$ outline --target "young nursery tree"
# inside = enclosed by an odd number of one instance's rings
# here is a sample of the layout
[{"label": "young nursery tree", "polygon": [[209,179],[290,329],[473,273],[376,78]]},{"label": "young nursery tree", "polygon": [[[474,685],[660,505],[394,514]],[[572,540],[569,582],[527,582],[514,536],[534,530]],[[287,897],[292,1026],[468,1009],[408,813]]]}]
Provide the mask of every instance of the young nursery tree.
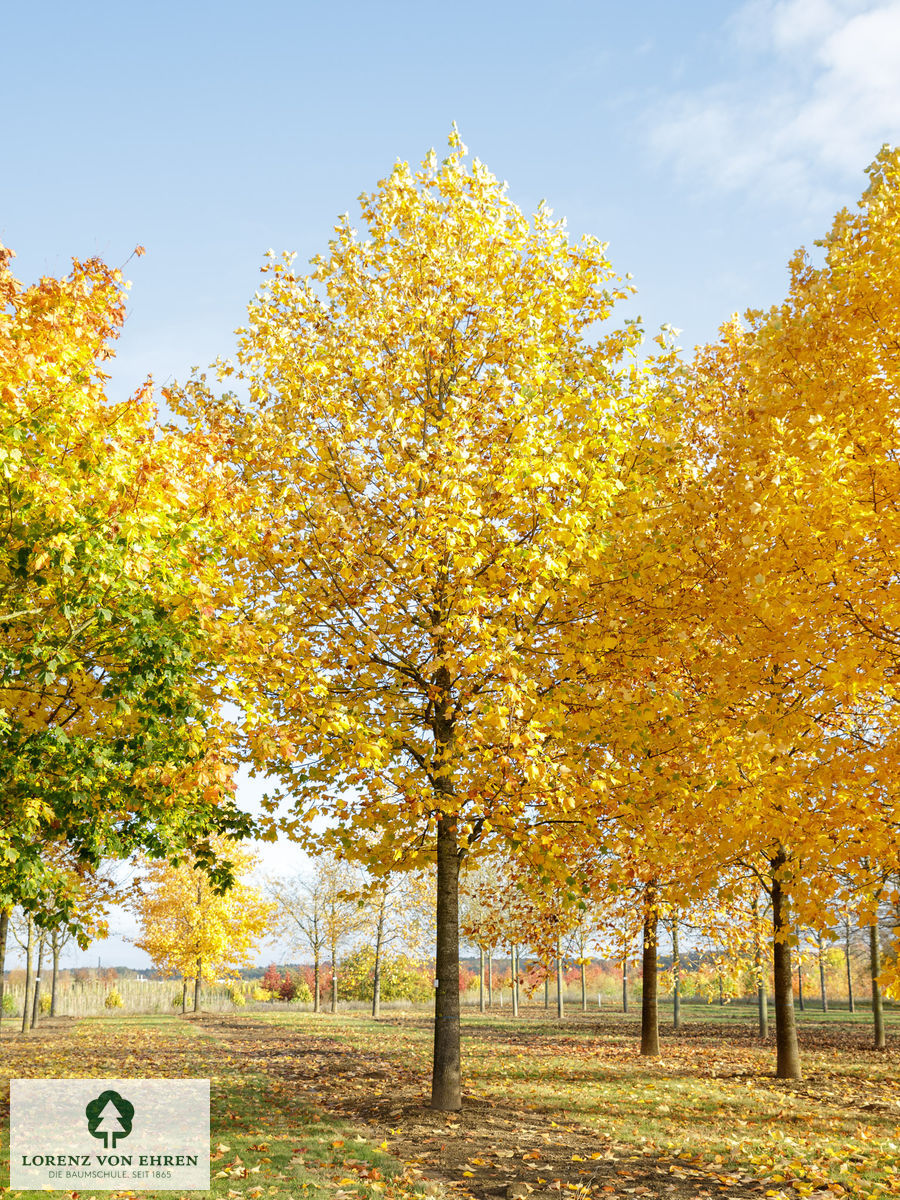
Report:
[{"label": "young nursery tree", "polygon": [[[771,896],[774,938],[777,1075],[799,1078],[800,1062],[793,1016],[791,947],[801,926],[817,932],[831,925],[831,907],[870,890],[872,865],[891,873],[900,858],[893,798],[884,782],[895,774],[900,746],[896,704],[900,611],[896,587],[900,533],[896,504],[900,418],[895,398],[900,378],[897,233],[900,228],[900,151],[884,148],[869,171],[871,181],[855,212],[839,212],[823,245],[825,262],[817,268],[802,251],[792,259],[789,294],[781,305],[724,326],[720,342],[697,355],[689,404],[706,469],[697,493],[695,552],[704,567],[707,602],[718,623],[724,666],[716,694],[741,725],[739,757],[747,786],[722,815],[721,826],[742,858],[760,857],[761,880]],[[830,884],[842,876],[850,881],[836,891]]]},{"label": "young nursery tree", "polygon": [[[290,257],[272,258],[240,339],[238,364],[250,398],[214,398],[198,379],[171,399],[188,417],[228,439],[245,496],[235,503],[236,521],[248,535],[232,569],[244,586],[245,637],[235,694],[244,707],[255,759],[281,778],[295,809],[282,828],[311,842],[324,841],[382,871],[437,862],[436,995],[432,1105],[449,1111],[460,1107],[458,886],[461,859],[475,849],[530,843],[539,857],[551,852],[554,821],[572,819],[561,690],[570,687],[572,664],[600,663],[625,633],[611,631],[603,587],[592,594],[593,614],[567,639],[575,613],[561,601],[603,557],[614,532],[612,513],[659,444],[649,374],[630,357],[641,335],[635,326],[609,332],[603,323],[630,288],[612,273],[601,243],[587,236],[575,244],[543,204],[529,222],[480,161],[469,166],[455,131],[443,163],[432,153],[416,172],[403,162],[361,203],[369,240],[360,240],[346,217],[309,278],[295,274]],[[318,812],[335,822],[327,833],[312,832]]]},{"label": "young nursery tree", "polygon": [[321,987],[320,983],[323,960],[328,943],[325,915],[326,893],[325,882],[316,874],[291,878],[274,878],[267,881],[266,892],[274,904],[273,928],[276,934],[286,942],[291,949],[297,948],[310,954],[313,960],[313,1012],[319,1013],[321,1001]]},{"label": "young nursery tree", "polygon": [[360,871],[337,859],[328,852],[311,858],[309,870],[303,875],[292,878],[274,878],[268,881],[266,892],[274,904],[275,929],[292,949],[310,953],[313,959],[313,1012],[320,1012],[320,980],[325,953],[330,954],[331,970],[331,1012],[336,1010],[338,991],[338,968],[337,953],[351,935],[361,927],[363,916],[359,892],[362,882]]},{"label": "young nursery tree", "polygon": [[355,960],[359,966],[368,963],[367,953],[371,950],[371,987],[372,1017],[379,1018],[386,967],[389,973],[399,964],[405,965],[422,959],[426,944],[433,945],[434,881],[432,876],[423,872],[396,873],[378,878],[365,891],[357,928],[367,936],[368,944]]},{"label": "young nursery tree", "polygon": [[194,1011],[199,1011],[201,986],[204,980],[213,982],[243,966],[252,965],[258,941],[270,931],[275,906],[242,877],[256,864],[252,853],[239,845],[216,837],[212,847],[217,861],[230,862],[234,881],[225,891],[215,889],[207,871],[194,860],[175,865],[168,863],[149,863],[134,905],[143,930],[134,943],[146,952],[161,972],[194,981]]}]

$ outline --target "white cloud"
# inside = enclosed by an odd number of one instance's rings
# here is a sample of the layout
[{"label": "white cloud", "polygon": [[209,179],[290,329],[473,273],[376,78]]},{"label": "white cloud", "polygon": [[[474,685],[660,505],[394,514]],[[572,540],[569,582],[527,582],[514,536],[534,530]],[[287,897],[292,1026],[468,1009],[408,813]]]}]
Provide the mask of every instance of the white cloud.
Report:
[{"label": "white cloud", "polygon": [[730,30],[734,40],[748,48],[787,52],[819,41],[841,27],[847,20],[870,7],[868,0],[747,0],[730,20]]},{"label": "white cloud", "polygon": [[653,114],[652,148],[662,160],[674,162],[684,175],[725,191],[744,190],[811,209],[828,204],[850,175],[858,176],[884,142],[900,142],[900,0],[748,0],[723,29],[730,63],[736,73],[728,80],[669,95],[664,112]]}]

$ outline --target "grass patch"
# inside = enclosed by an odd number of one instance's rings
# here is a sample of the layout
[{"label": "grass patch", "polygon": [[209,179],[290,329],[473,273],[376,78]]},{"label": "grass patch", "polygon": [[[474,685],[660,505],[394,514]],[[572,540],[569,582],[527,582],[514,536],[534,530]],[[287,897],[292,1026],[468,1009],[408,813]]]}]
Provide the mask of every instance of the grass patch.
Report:
[{"label": "grass patch", "polygon": [[[465,1094],[471,1104],[516,1110],[525,1121],[540,1118],[546,1128],[573,1120],[596,1134],[597,1148],[612,1148],[617,1155],[660,1155],[703,1164],[727,1177],[753,1174],[774,1195],[802,1196],[827,1187],[833,1195],[872,1196],[900,1194],[900,1071],[896,1012],[889,1014],[889,1051],[877,1052],[869,1045],[871,1014],[798,1013],[805,1078],[798,1083],[774,1080],[774,1046],[758,1042],[752,1008],[713,1011],[692,1005],[683,1035],[664,1037],[662,1057],[653,1061],[637,1056],[637,1016],[576,1013],[565,1021],[547,1020],[543,1008],[532,1008],[520,1019],[477,1014],[464,1016],[463,1071]],[[255,1014],[248,1020],[291,1034],[354,1049],[363,1059],[377,1055],[420,1077],[412,1081],[411,1096],[424,1094],[430,1062],[431,1029],[424,1017],[381,1020],[277,1014]],[[353,1101],[351,1085],[343,1089],[343,1104]]]},{"label": "grass patch", "polygon": [[428,1109],[433,1031],[428,1014],[391,1014],[378,1022],[363,1015],[266,1012],[185,1019],[170,1016],[114,1017],[55,1023],[28,1037],[4,1038],[3,1065],[11,1076],[209,1077],[212,1085],[212,1193],[214,1200],[294,1200],[298,1197],[368,1200],[411,1195],[427,1176],[451,1182],[478,1200],[535,1194],[541,1200],[572,1191],[582,1198],[657,1195],[673,1199],[761,1197],[792,1200],[815,1193],[873,1199],[900,1194],[900,1058],[897,1012],[889,1013],[889,1050],[871,1049],[870,1013],[798,1013],[805,1078],[797,1083],[774,1080],[774,1047],[758,1042],[753,1008],[689,1007],[685,1031],[674,1037],[664,1021],[662,1055],[654,1061],[639,1058],[637,1014],[573,1013],[560,1022],[533,1005],[517,1020],[496,1013],[464,1015],[463,1064],[465,1107],[462,1114],[437,1114]]},{"label": "grass patch", "polygon": [[[189,1198],[209,1196],[216,1200],[296,1200],[297,1196],[318,1200],[361,1200],[405,1196],[417,1190],[402,1163],[348,1124],[304,1100],[282,1079],[251,1070],[200,1023],[168,1016],[88,1018],[78,1022],[50,1022],[25,1037],[4,1038],[2,1062],[4,1119],[0,1179],[9,1180],[9,1078],[120,1077],[210,1078],[211,1088],[211,1192],[183,1193]],[[3,1186],[2,1191],[23,1200],[38,1200],[45,1192],[15,1191]],[[137,1196],[167,1198],[179,1193],[140,1191]],[[98,1191],[97,1197],[128,1196],[134,1193]],[[93,1193],[87,1188],[72,1194],[84,1200]]]}]

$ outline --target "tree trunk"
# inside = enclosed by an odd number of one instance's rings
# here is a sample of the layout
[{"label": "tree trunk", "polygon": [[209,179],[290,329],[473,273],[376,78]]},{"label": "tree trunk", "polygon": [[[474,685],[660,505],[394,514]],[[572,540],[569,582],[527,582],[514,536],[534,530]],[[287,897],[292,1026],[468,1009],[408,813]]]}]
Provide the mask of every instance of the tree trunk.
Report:
[{"label": "tree trunk", "polygon": [[320,960],[319,951],[317,948],[314,955],[314,978],[313,1009],[314,1013],[320,1013]]},{"label": "tree trunk", "polygon": [[549,1010],[549,972],[545,976],[545,1009]]},{"label": "tree trunk", "polygon": [[623,1013],[628,1013],[628,968],[627,957],[623,957],[622,964],[622,1007]]},{"label": "tree trunk", "polygon": [[723,976],[720,971],[718,976],[719,994],[719,1006],[724,1006],[725,1001],[724,998],[724,985]]},{"label": "tree trunk", "polygon": [[828,1008],[825,971],[823,938],[820,933],[818,940],[818,960],[820,980],[821,1002],[822,1011],[827,1012]]},{"label": "tree trunk", "polygon": [[38,956],[35,977],[33,1000],[30,1026],[32,1029],[38,1024],[41,974],[45,941],[45,934],[42,932],[38,940]]},{"label": "tree trunk", "polygon": [[645,1056],[659,1056],[658,1004],[657,999],[658,933],[658,913],[656,908],[657,894],[655,885],[649,884],[646,890],[645,900],[646,904],[643,931],[641,1028],[640,1055]]},{"label": "tree trunk", "polygon": [[672,923],[673,980],[673,1027],[676,1032],[680,1030],[682,1025],[681,1018],[680,989],[680,962],[678,928],[677,918],[673,918]]},{"label": "tree trunk", "polygon": [[2,1026],[3,1004],[5,985],[5,962],[10,910],[2,910],[0,913],[0,1029]]},{"label": "tree trunk", "polygon": [[766,974],[763,953],[762,931],[759,916],[759,909],[758,896],[754,894],[753,905],[753,921],[755,948],[755,969],[757,985],[758,1026],[760,1038],[764,1040],[768,1038],[768,1005],[766,981]]},{"label": "tree trunk", "polygon": [[519,1014],[518,997],[518,968],[516,946],[510,946],[510,972],[512,1015],[517,1018]]},{"label": "tree trunk", "polygon": [[855,1011],[851,966],[850,945],[850,923],[848,917],[845,922],[845,956],[848,991],[848,1009],[851,1014]]},{"label": "tree trunk", "polygon": [[774,966],[776,1049],[776,1078],[798,1079],[802,1078],[794,1009],[790,945],[788,941],[790,930],[787,900],[782,888],[781,873],[787,862],[787,855],[780,849],[771,864],[773,878],[772,889],[774,944]]},{"label": "tree trunk", "polygon": [[385,918],[386,896],[384,894],[379,910],[379,915],[376,930],[376,938],[373,981],[372,1015],[375,1019],[380,1017],[381,985],[381,956]]},{"label": "tree trunk", "polygon": [[492,949],[489,949],[487,957],[488,969],[487,980],[488,1002],[488,1008],[493,1009],[493,976],[492,953]]},{"label": "tree trunk", "polygon": [[583,960],[580,965],[581,988],[582,1004],[582,1011],[587,1012],[587,1000],[586,977],[586,966]]},{"label": "tree trunk", "polygon": [[805,1006],[803,990],[802,964],[799,960],[799,948],[798,950],[798,962],[797,969],[798,991],[798,999],[800,1011],[805,1011]]},{"label": "tree trunk", "polygon": [[885,1049],[886,1045],[882,997],[878,977],[881,971],[881,956],[879,932],[877,922],[869,928],[870,948],[870,964],[873,1020],[874,1026],[874,1045],[876,1049]]},{"label": "tree trunk", "polygon": [[458,1111],[462,1106],[461,1095],[458,902],[460,865],[456,817],[440,814],[437,824],[436,974],[433,1074],[431,1107],[441,1111]]},{"label": "tree trunk", "polygon": [[485,1013],[485,956],[483,947],[479,946],[479,1012]]},{"label": "tree trunk", "polygon": [[556,975],[557,997],[557,1018],[562,1019],[564,1015],[563,982],[563,976],[560,939],[557,940]]},{"label": "tree trunk", "polygon": [[761,975],[757,987],[757,996],[758,1018],[759,1035],[762,1040],[766,1040],[769,1035],[768,1008],[768,1001],[766,981],[764,975]]},{"label": "tree trunk", "polygon": [[28,1029],[29,1014],[29,1007],[32,979],[33,924],[33,918],[30,913],[27,918],[26,968],[25,992],[23,1002],[23,1009],[21,1029],[23,1033]]},{"label": "tree trunk", "polygon": [[338,978],[337,947],[335,942],[331,947],[332,970],[331,997],[330,1012],[336,1013],[338,993]]},{"label": "tree trunk", "polygon": [[200,1011],[200,999],[202,983],[202,959],[198,955],[197,964],[197,972],[195,980],[194,995],[194,1007],[193,1011],[196,1013]]},{"label": "tree trunk", "polygon": [[188,985],[186,976],[183,976],[182,1000],[181,1007],[182,1015],[186,1014],[187,996],[187,989]]},{"label": "tree trunk", "polygon": [[52,969],[51,992],[50,1017],[55,1017],[57,1014],[57,992],[60,950],[58,939],[55,935],[51,940],[52,954]]}]

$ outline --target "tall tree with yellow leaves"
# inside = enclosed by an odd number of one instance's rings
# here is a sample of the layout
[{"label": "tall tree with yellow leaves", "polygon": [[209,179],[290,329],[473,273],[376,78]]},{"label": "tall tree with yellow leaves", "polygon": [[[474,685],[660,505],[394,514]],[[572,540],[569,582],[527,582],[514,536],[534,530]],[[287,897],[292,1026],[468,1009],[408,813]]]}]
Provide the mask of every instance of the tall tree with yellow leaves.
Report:
[{"label": "tall tree with yellow leaves", "polygon": [[[609,599],[635,571],[597,571],[616,535],[616,503],[641,527],[640,490],[652,488],[667,439],[659,436],[651,369],[635,365],[636,326],[608,331],[603,323],[630,288],[615,276],[598,241],[587,236],[575,244],[545,206],[526,219],[482,163],[470,164],[455,131],[443,163],[432,153],[417,171],[402,163],[361,203],[367,241],[342,218],[327,255],[314,261],[311,277],[295,274],[290,257],[271,257],[240,342],[237,369],[250,398],[215,397],[196,379],[171,400],[191,421],[228,440],[245,495],[234,503],[236,522],[249,536],[235,555],[233,578],[244,583],[245,640],[236,674],[253,754],[270,773],[280,773],[294,809],[282,828],[311,842],[326,841],[382,870],[436,863],[436,995],[432,1105],[446,1111],[460,1108],[458,887],[461,860],[470,852],[530,844],[538,858],[551,853],[555,823],[573,820],[563,693],[573,688],[573,672],[603,672],[604,657],[628,635],[633,610]],[[310,823],[321,812],[335,823],[320,835]],[[667,548],[647,550],[647,564]]]},{"label": "tall tree with yellow leaves", "polygon": [[[896,698],[900,640],[898,485],[900,347],[900,263],[896,250],[900,218],[900,151],[885,148],[870,169],[870,184],[855,212],[841,211],[824,241],[825,264],[816,268],[802,251],[793,256],[788,298],[770,311],[747,313],[748,329],[735,320],[724,328],[719,343],[697,355],[691,398],[698,442],[705,443],[707,523],[694,548],[706,571],[710,609],[718,623],[723,650],[719,697],[741,719],[745,782],[742,800],[723,816],[746,860],[759,855],[761,877],[772,898],[775,954],[777,1075],[800,1076],[791,994],[791,946],[797,926],[827,927],[829,902],[845,903],[848,892],[866,893],[878,871],[894,871],[900,859],[900,832],[884,779],[895,776],[900,746]],[[829,885],[840,874],[850,878],[843,897]]]}]

